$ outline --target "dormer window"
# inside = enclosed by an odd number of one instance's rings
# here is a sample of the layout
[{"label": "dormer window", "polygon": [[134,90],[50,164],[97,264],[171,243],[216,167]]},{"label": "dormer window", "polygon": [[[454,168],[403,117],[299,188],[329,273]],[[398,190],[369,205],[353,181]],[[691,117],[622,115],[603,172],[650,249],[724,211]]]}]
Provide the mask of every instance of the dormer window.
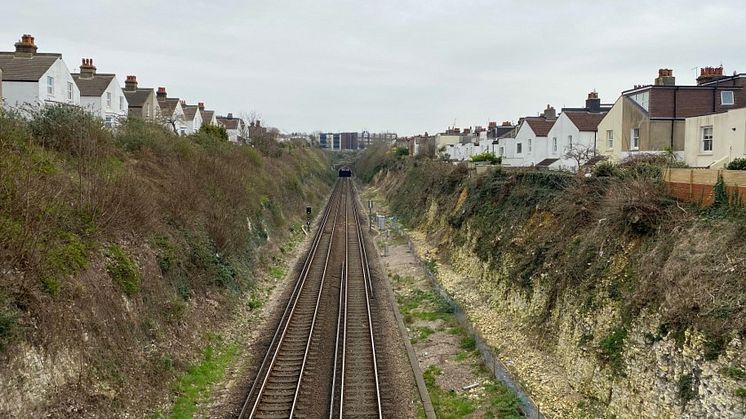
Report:
[{"label": "dormer window", "polygon": [[721,91],[721,105],[726,106],[734,105],[734,92],[732,91],[727,90],[725,91]]},{"label": "dormer window", "polygon": [[47,92],[49,96],[54,96],[54,77],[50,76],[47,76]]}]

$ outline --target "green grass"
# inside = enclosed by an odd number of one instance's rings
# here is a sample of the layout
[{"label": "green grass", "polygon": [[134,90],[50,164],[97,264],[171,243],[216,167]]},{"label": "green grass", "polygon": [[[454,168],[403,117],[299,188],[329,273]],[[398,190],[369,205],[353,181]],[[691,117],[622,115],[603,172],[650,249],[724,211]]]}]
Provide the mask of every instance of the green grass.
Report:
[{"label": "green grass", "polygon": [[285,275],[285,272],[283,268],[278,266],[271,266],[269,272],[271,277],[276,280],[282,279]]},{"label": "green grass", "polygon": [[132,295],[138,292],[140,288],[140,275],[136,264],[129,258],[121,247],[116,244],[111,244],[105,252],[108,259],[106,269],[112,278],[122,289],[128,295]]},{"label": "green grass", "polygon": [[412,344],[426,340],[429,336],[436,332],[435,330],[428,326],[419,326],[414,328],[413,333],[411,340]]},{"label": "green grass", "polygon": [[623,350],[624,342],[627,336],[627,330],[620,326],[613,328],[605,338],[600,342],[601,356],[602,360],[610,366],[615,374],[620,375],[624,375],[624,369]]},{"label": "green grass", "polygon": [[208,397],[211,385],[224,377],[225,369],[235,356],[238,348],[235,344],[228,345],[219,342],[209,344],[203,352],[200,360],[189,368],[179,380],[175,389],[179,395],[173,407],[169,417],[173,419],[179,419],[192,418],[196,412],[198,403]]},{"label": "green grass", "polygon": [[473,401],[463,395],[450,391],[442,389],[437,385],[437,377],[443,372],[437,365],[431,365],[422,373],[435,410],[437,418],[460,418],[472,413],[477,409]]},{"label": "green grass", "polygon": [[723,367],[720,372],[725,375],[731,378],[738,380],[742,379],[746,377],[746,372],[743,370],[739,368],[735,367]]}]

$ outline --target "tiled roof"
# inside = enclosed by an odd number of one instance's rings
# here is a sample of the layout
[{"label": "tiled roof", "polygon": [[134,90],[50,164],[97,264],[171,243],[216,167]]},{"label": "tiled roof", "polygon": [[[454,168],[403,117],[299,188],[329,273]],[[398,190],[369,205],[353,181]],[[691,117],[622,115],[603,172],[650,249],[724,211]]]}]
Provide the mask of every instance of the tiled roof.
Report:
[{"label": "tiled roof", "polygon": [[161,111],[164,116],[170,116],[174,114],[176,108],[181,101],[177,98],[167,98],[164,100],[160,100],[158,101]]},{"label": "tiled roof", "polygon": [[536,164],[536,167],[549,167],[560,159],[556,158],[547,158],[549,159],[545,159],[540,162]]},{"label": "tiled roof", "polygon": [[211,122],[213,117],[215,113],[215,111],[209,110],[201,110],[200,113],[201,111],[202,120],[206,123],[207,123]]},{"label": "tiled roof", "polygon": [[73,73],[71,74],[77,85],[80,91],[80,96],[86,96],[101,97],[116,75],[113,74],[96,74],[93,78],[87,79],[81,79],[79,73]]},{"label": "tiled roof", "polygon": [[196,105],[182,105],[182,108],[184,112],[185,120],[190,121],[194,119],[198,110],[198,106]]},{"label": "tiled roof", "polygon": [[3,72],[2,77],[2,81],[38,81],[51,66],[55,63],[57,59],[61,59],[61,54],[45,53],[37,53],[30,57],[15,57],[15,52],[0,52],[0,68]]},{"label": "tiled roof", "polygon": [[537,137],[546,137],[551,128],[557,120],[555,119],[546,119],[542,117],[527,117],[525,120],[533,131]]},{"label": "tiled roof", "polygon": [[129,107],[143,107],[146,101],[147,101],[151,94],[155,95],[154,89],[139,88],[135,91],[130,91],[123,89],[123,92],[128,101]]},{"label": "tiled roof", "polygon": [[221,116],[217,117],[217,121],[222,124],[225,128],[229,130],[232,129],[239,129],[239,123],[240,119],[235,117],[231,119],[229,119],[226,117],[219,117]]},{"label": "tiled roof", "polygon": [[596,131],[599,124],[606,114],[604,113],[578,112],[564,112],[568,117],[579,130],[580,131]]}]

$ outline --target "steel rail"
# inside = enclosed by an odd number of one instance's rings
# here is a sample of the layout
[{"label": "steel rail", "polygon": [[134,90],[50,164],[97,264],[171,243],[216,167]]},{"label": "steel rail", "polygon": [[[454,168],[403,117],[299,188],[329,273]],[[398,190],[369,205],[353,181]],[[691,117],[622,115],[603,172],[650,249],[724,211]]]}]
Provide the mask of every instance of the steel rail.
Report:
[{"label": "steel rail", "polygon": [[242,419],[246,416],[247,410],[257,388],[257,384],[261,381],[261,386],[256,395],[255,402],[251,407],[250,417],[254,416],[258,404],[265,387],[291,319],[301,292],[305,284],[313,261],[324,233],[330,215],[335,204],[339,207],[340,182],[337,182],[322,216],[320,223],[295,285],[279,323],[280,327],[276,329],[270,344],[266,352],[255,379],[243,404],[242,409],[238,417]]},{"label": "steel rail", "polygon": [[[370,276],[369,263],[365,247],[365,243],[357,209],[356,200],[353,203],[353,212],[356,228],[361,259],[361,266],[365,283],[366,299],[365,297],[368,320],[369,334],[372,352],[372,359],[375,383],[375,389],[378,414],[378,418],[383,418],[382,413],[380,387],[377,357],[373,327],[370,303],[372,296],[372,282]],[[370,288],[370,295],[368,292]]]},{"label": "steel rail", "polygon": [[[325,280],[334,239],[334,234],[337,224],[339,213],[339,207],[338,205],[331,233],[330,245],[327,251],[320,285],[314,310],[313,318],[308,337],[303,360],[301,366],[299,377],[296,387],[295,393],[290,412],[290,418],[292,418],[295,412],[300,392],[300,387],[307,362],[315,326],[318,315],[321,299],[324,287]],[[346,208],[347,196],[343,191],[340,201],[340,204],[344,199],[345,213],[346,215]]]}]

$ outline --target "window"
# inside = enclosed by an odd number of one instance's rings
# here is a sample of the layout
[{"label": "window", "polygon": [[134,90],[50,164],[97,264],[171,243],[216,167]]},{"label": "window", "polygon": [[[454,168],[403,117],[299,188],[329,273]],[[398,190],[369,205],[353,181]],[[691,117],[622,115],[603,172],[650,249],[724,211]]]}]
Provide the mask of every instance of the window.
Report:
[{"label": "window", "polygon": [[73,84],[72,82],[68,82],[67,85],[67,98],[69,101],[73,101]]},{"label": "window", "polygon": [[702,139],[701,144],[701,151],[704,153],[712,153],[713,149],[713,126],[705,126],[701,128],[701,134]]},{"label": "window", "polygon": [[48,95],[53,96],[54,94],[54,79],[52,76],[48,76],[47,79],[47,91]]},{"label": "window", "polygon": [[503,156],[504,154],[504,147],[502,146],[500,147],[499,148],[499,156]]},{"label": "window", "polygon": [[108,127],[112,127],[112,121],[113,121],[111,116],[109,115],[108,114],[105,118],[105,125]]},{"label": "window", "polygon": [[110,92],[106,92],[106,99],[107,109],[111,109],[112,105],[112,96]]},{"label": "window", "polygon": [[557,137],[553,137],[552,144],[552,151],[553,153],[557,153],[558,149],[558,146]]},{"label": "window", "polygon": [[527,152],[530,153],[532,152],[532,139],[528,139],[528,145]]},{"label": "window", "polygon": [[124,98],[125,97],[121,96],[119,98],[119,107],[120,111],[124,111]]},{"label": "window", "polygon": [[642,92],[630,95],[629,97],[634,101],[646,111],[650,110],[649,109],[649,91],[645,91],[643,92]]},{"label": "window", "polygon": [[522,143],[517,143],[516,146],[516,154],[522,154]]},{"label": "window", "polygon": [[568,135],[568,144],[569,148],[572,148],[573,144],[573,139],[572,135]]},{"label": "window", "polygon": [[613,149],[614,136],[613,135],[613,130],[607,130],[606,133],[607,143],[608,149]]},{"label": "window", "polygon": [[145,116],[149,118],[151,115],[151,104],[149,103],[147,104],[146,105],[146,114]]},{"label": "window", "polygon": [[733,91],[721,91],[721,105],[727,106],[728,105],[734,105],[734,96]]},{"label": "window", "polygon": [[639,128],[632,128],[631,130],[630,147],[631,150],[639,150],[639,138],[640,132]]}]

